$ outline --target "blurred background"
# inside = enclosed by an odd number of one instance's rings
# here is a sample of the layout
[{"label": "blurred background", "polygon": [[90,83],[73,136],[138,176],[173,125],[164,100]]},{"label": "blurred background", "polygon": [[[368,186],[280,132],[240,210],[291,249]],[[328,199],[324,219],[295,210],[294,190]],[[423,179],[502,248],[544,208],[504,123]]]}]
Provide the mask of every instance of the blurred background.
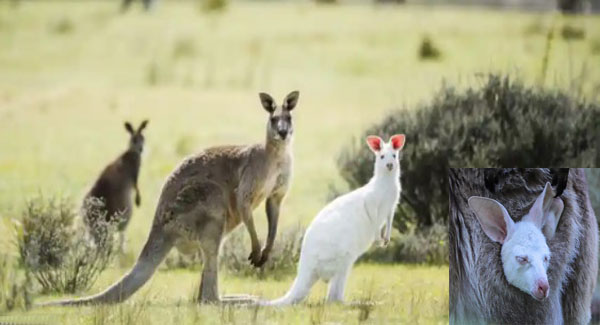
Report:
[{"label": "blurred background", "polygon": [[[300,90],[300,101],[294,113],[294,180],[283,209],[276,246],[283,247],[265,271],[252,270],[244,260],[249,252],[245,229],[238,230],[223,249],[224,269],[228,270],[221,289],[273,297],[284,293],[295,274],[295,261],[302,232],[322,206],[333,197],[363,184],[371,175],[371,157],[362,138],[371,132],[385,137],[405,132],[407,140],[402,161],[403,194],[390,247],[370,251],[354,272],[347,293],[351,299],[382,300],[395,306],[354,311],[308,309],[315,321],[348,321],[349,317],[378,322],[447,322],[448,308],[446,167],[451,166],[491,167],[496,166],[600,166],[600,28],[600,1],[484,0],[445,1],[341,0],[264,0],[42,1],[10,0],[0,4],[0,233],[12,234],[28,201],[65,197],[74,211],[102,169],[127,148],[128,138],[122,122],[149,120],[139,181],[143,204],[134,213],[126,234],[126,253],[118,257],[88,291],[96,292],[119,277],[133,263],[148,234],[160,189],[166,177],[183,158],[209,146],[263,142],[267,115],[260,105],[257,92],[269,92],[278,102],[291,90]],[[199,283],[199,261],[172,253],[144,296],[151,302],[192,296],[189,283]],[[2,259],[15,261],[16,275],[21,269],[13,235],[0,236]],[[161,313],[145,310],[141,321],[173,322],[175,311],[168,308]],[[263,206],[254,212],[260,239],[267,233]],[[296,310],[262,316],[296,323]],[[600,174],[590,173],[597,201]],[[4,306],[3,313],[17,317],[22,311]],[[75,321],[87,323],[89,314],[83,311]],[[65,311],[55,310],[56,318],[67,321]],[[208,320],[218,319],[220,311],[215,308]],[[323,297],[324,285],[310,297]],[[143,304],[147,300],[135,296],[134,303]],[[39,293],[33,280],[31,294]],[[191,308],[189,319],[199,315]]]}]

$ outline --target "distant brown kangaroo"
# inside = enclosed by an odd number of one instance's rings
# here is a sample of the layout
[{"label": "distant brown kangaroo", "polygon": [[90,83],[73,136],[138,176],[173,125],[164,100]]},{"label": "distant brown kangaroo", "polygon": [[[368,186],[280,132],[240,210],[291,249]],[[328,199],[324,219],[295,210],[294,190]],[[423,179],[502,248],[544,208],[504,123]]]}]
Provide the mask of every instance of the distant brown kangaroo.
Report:
[{"label": "distant brown kangaroo", "polygon": [[106,217],[108,222],[116,222],[119,233],[121,251],[123,250],[124,240],[124,231],[130,220],[132,213],[132,207],[131,192],[135,189],[135,202],[138,207],[141,203],[141,198],[137,183],[141,162],[141,156],[144,144],[144,137],[142,133],[148,123],[147,119],[140,124],[136,132],[129,122],[125,122],[125,128],[130,134],[130,139],[128,149],[104,169],[95,183],[84,199],[83,220],[94,240],[98,242],[99,239],[96,225],[95,214],[87,212],[85,208],[88,201],[93,198],[103,201],[106,212]]},{"label": "distant brown kangaroo", "polygon": [[[197,301],[202,302],[219,302],[218,279],[218,259],[219,249],[224,236],[243,222],[250,234],[252,249],[249,259],[254,266],[259,267],[267,261],[276,235],[280,206],[289,186],[292,175],[292,156],[291,147],[293,128],[291,112],[298,102],[299,93],[295,91],[286,96],[281,106],[277,105],[270,95],[261,92],[260,99],[268,114],[266,143],[244,146],[223,146],[210,148],[184,160],[168,178],[162,190],[149,236],[132,270],[116,283],[101,293],[89,297],[48,303],[52,305],[71,305],[121,302],[129,297],[149,279],[171,248],[179,241],[198,241],[203,255],[203,269]],[[261,249],[253,221],[252,211],[265,199],[268,222],[268,234],[265,246]]]}]

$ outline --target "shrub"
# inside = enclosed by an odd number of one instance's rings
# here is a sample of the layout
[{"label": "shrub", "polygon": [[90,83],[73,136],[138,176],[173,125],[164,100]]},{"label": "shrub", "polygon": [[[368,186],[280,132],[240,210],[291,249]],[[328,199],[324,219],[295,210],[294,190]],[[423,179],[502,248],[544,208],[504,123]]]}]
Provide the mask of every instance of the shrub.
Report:
[{"label": "shrub", "polygon": [[32,277],[41,285],[43,292],[73,293],[79,291],[88,289],[95,281],[98,276],[108,265],[115,251],[115,242],[114,238],[115,226],[107,223],[105,214],[100,203],[96,202],[85,203],[84,207],[88,215],[97,214],[98,222],[95,230],[97,242],[95,243],[87,239],[86,231],[80,226],[74,226],[74,221],[77,215],[71,203],[65,199],[58,200],[52,199],[48,200],[38,197],[27,202],[22,218],[16,225],[17,235],[17,243],[21,263],[26,271],[31,273]]},{"label": "shrub", "polygon": [[561,30],[561,35],[563,39],[568,40],[577,40],[584,39],[585,37],[585,32],[582,28],[574,26],[568,24],[564,24]]},{"label": "shrub", "polygon": [[397,133],[406,133],[407,143],[402,153],[402,177],[403,190],[393,225],[402,232],[406,232],[413,223],[418,231],[433,226],[435,222],[446,223],[448,214],[448,187],[447,170],[448,166],[491,167],[546,166],[600,166],[600,105],[573,98],[561,91],[528,87],[508,77],[489,75],[481,87],[458,91],[450,87],[443,87],[430,103],[420,105],[414,109],[393,111],[380,122],[367,129],[363,137],[355,141],[342,151],[338,159],[340,174],[352,189],[367,183],[372,174],[372,154],[362,140],[369,134],[377,134],[384,137]]},{"label": "shrub", "polygon": [[[236,230],[229,235],[222,247],[219,260],[220,266],[232,274],[237,276],[250,277],[255,276],[261,279],[270,277],[277,279],[295,272],[297,263],[299,259],[301,244],[304,232],[303,228],[298,226],[283,230],[278,236],[268,260],[262,267],[258,269],[251,265],[248,259],[250,252],[250,240],[244,227]],[[192,247],[184,247],[184,253],[179,252],[173,252],[166,257],[165,264],[168,269],[184,268],[191,269],[200,269],[202,264],[202,257],[199,250],[196,252]]]},{"label": "shrub", "polygon": [[200,9],[205,12],[221,12],[225,10],[228,4],[228,0],[200,0]]},{"label": "shrub", "polygon": [[278,236],[268,261],[258,270],[248,262],[248,257],[251,247],[247,233],[244,229],[239,229],[231,234],[225,243],[221,255],[220,264],[227,269],[230,273],[240,276],[256,276],[260,278],[272,277],[276,279],[286,275],[293,274],[296,270],[296,264],[299,259],[301,244],[304,232],[303,228],[297,226],[285,230]]},{"label": "shrub", "polygon": [[315,0],[316,3],[321,4],[335,4],[339,1],[337,0]]},{"label": "shrub", "polygon": [[441,56],[441,52],[440,51],[429,36],[424,36],[421,41],[421,43],[419,49],[419,58],[422,60],[430,60],[437,59]]},{"label": "shrub", "polygon": [[391,263],[399,261],[410,263],[441,265],[448,263],[448,248],[447,243],[448,231],[446,226],[436,222],[433,226],[419,230],[413,225],[404,233],[392,237],[388,246],[383,248],[379,247],[374,248],[362,256],[358,261],[369,261],[387,263]]},{"label": "shrub", "polygon": [[70,33],[75,30],[75,25],[70,19],[66,17],[63,17],[50,24],[50,31],[53,33],[61,35],[62,34],[66,34]]},{"label": "shrub", "polygon": [[6,311],[10,311],[14,309],[28,309],[31,305],[31,283],[29,273],[25,272],[19,272],[14,257],[2,254],[0,257],[0,315]]}]

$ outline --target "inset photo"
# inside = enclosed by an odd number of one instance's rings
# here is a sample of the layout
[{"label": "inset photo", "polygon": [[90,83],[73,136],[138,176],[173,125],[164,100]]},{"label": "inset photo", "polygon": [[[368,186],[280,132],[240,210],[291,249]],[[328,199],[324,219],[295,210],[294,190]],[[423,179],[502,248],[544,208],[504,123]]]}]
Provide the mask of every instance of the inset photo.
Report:
[{"label": "inset photo", "polygon": [[449,170],[449,211],[450,283],[449,304],[450,324],[587,324],[598,316],[596,306],[600,301],[600,296],[595,292],[598,275],[598,221],[596,216],[600,209],[600,169],[556,168],[544,168],[528,169],[458,168]]}]

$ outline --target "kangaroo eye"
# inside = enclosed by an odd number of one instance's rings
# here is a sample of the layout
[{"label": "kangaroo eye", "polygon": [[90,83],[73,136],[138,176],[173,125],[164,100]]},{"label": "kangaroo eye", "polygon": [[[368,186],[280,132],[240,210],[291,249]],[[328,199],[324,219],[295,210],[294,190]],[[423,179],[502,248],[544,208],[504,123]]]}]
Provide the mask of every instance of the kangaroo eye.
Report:
[{"label": "kangaroo eye", "polygon": [[525,256],[517,256],[515,257],[517,261],[520,265],[524,265],[528,263],[529,263],[528,258]]},{"label": "kangaroo eye", "polygon": [[384,155],[381,155],[380,158],[383,159],[384,159]]}]

